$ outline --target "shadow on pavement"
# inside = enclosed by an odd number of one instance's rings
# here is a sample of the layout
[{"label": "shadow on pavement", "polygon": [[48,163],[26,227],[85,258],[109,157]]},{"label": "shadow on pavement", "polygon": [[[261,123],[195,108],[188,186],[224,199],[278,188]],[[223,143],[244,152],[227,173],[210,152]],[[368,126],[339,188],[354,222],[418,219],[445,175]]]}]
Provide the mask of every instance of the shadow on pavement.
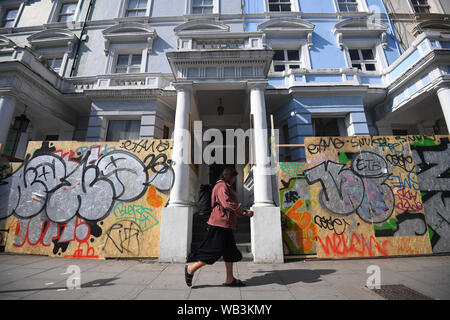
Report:
[{"label": "shadow on pavement", "polygon": [[[115,283],[110,283],[120,278],[115,277],[113,278],[97,279],[92,281],[81,284],[81,289],[86,288],[98,287],[109,286],[113,286],[114,284]],[[46,287],[44,288],[32,288],[28,289],[6,290],[0,290],[0,294],[18,292],[39,291],[53,290],[68,289],[67,287]]]},{"label": "shadow on pavement", "polygon": [[[252,272],[255,274],[262,273],[262,275],[258,275],[248,279],[244,281],[247,287],[252,287],[266,285],[271,284],[288,285],[302,282],[305,283],[314,283],[322,281],[321,276],[330,274],[337,271],[334,269],[320,269],[316,270],[304,269],[295,269],[293,270],[284,270],[262,271],[258,271]],[[224,287],[220,284],[218,285],[204,285],[192,286],[193,289],[197,289],[211,287]]]}]

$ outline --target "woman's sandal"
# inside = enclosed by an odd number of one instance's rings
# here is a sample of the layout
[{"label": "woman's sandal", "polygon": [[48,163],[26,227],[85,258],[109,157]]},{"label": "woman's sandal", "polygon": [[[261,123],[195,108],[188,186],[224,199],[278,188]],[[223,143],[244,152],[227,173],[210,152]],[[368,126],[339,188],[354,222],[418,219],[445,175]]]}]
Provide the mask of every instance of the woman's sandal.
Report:
[{"label": "woman's sandal", "polygon": [[193,275],[189,274],[188,271],[188,265],[186,265],[185,268],[185,279],[187,286],[191,287],[192,285],[192,283]]},{"label": "woman's sandal", "polygon": [[245,282],[244,284],[241,280],[237,279],[234,278],[232,282],[230,283],[223,283],[224,286],[235,287],[241,287],[245,286]]}]

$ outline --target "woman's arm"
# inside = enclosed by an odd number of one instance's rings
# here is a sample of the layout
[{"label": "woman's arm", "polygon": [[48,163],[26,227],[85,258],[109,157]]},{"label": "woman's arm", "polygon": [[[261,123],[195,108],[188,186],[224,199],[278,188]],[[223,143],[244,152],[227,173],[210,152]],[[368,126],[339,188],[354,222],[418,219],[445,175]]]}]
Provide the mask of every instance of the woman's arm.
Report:
[{"label": "woman's arm", "polygon": [[223,183],[220,184],[217,195],[219,204],[225,209],[237,214],[241,214],[243,211],[241,204],[233,200],[228,187]]}]

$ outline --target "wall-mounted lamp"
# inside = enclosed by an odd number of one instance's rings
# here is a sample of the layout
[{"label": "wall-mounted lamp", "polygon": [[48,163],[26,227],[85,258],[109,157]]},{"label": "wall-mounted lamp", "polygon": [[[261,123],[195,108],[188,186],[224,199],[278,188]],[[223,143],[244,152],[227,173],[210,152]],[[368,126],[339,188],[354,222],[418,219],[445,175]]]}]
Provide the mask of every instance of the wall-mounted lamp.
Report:
[{"label": "wall-mounted lamp", "polygon": [[27,107],[26,105],[25,108],[25,109],[22,115],[15,117],[15,120],[12,128],[18,132],[26,132],[29,124],[30,123],[30,119],[27,118],[25,114]]}]

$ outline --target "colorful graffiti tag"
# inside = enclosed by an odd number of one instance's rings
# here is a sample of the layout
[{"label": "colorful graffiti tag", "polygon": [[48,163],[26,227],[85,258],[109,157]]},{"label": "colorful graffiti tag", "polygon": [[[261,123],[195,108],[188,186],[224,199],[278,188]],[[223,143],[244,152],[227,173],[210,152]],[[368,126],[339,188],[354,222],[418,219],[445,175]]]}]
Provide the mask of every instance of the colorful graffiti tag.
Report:
[{"label": "colorful graffiti tag", "polygon": [[393,137],[319,137],[305,138],[305,144],[307,163],[279,163],[280,204],[283,227],[283,236],[286,254],[297,254],[316,253],[318,257],[358,257],[427,254],[433,252],[450,252],[450,172],[448,158],[450,157],[449,136],[397,136]]},{"label": "colorful graffiti tag", "polygon": [[0,218],[6,226],[7,234],[6,251],[11,252],[45,254],[56,256],[83,258],[127,257],[157,257],[159,248],[159,224],[162,208],[167,202],[169,193],[175,179],[171,159],[172,140],[142,140],[101,143],[69,142],[30,142],[24,162],[19,168],[3,179],[0,188]]}]

